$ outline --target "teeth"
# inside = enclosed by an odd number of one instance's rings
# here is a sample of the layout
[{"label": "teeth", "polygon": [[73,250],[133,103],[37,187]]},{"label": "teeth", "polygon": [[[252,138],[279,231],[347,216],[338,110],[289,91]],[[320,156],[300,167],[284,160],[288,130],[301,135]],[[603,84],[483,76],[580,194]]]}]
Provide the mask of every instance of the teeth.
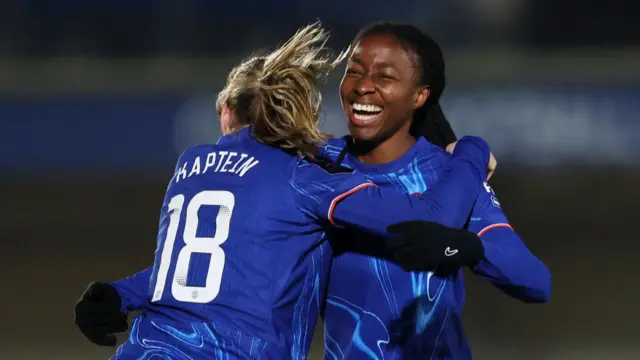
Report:
[{"label": "teeth", "polygon": [[368,115],[358,114],[354,114],[354,118],[361,122],[366,123],[370,122],[377,118],[379,116],[376,114]]},{"label": "teeth", "polygon": [[369,104],[363,104],[353,103],[352,105],[354,110],[358,111],[365,112],[377,113],[382,111],[382,109],[380,106]]}]

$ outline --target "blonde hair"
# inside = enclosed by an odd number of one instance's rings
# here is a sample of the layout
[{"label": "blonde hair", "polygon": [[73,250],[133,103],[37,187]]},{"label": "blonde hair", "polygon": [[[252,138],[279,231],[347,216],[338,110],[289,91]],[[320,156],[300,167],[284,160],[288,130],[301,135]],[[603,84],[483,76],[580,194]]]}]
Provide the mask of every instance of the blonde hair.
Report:
[{"label": "blonde hair", "polygon": [[294,150],[300,155],[313,156],[320,145],[327,140],[328,135],[321,131],[318,126],[322,97],[317,85],[318,80],[326,77],[347,55],[346,51],[332,57],[325,46],[329,36],[320,23],[316,22],[300,29],[284,44],[267,56],[255,56],[235,67],[229,74],[226,86],[219,95],[217,101],[217,109],[220,114],[223,104],[228,106],[241,124],[250,126],[252,135],[260,142],[286,149]]}]

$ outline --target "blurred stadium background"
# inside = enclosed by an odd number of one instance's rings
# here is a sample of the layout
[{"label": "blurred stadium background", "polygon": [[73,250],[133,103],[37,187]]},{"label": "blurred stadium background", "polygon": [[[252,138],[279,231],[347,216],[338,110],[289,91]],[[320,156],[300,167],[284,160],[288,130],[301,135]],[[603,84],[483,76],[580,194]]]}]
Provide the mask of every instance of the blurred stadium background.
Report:
[{"label": "blurred stadium background", "polygon": [[[319,18],[333,30],[332,46],[344,47],[359,28],[375,20],[393,20],[417,24],[441,42],[447,59],[449,84],[443,100],[445,111],[459,134],[478,134],[489,140],[501,163],[493,182],[509,217],[529,247],[547,263],[553,273],[554,291],[550,305],[529,306],[510,299],[482,281],[469,277],[465,323],[477,359],[640,359],[640,298],[637,225],[640,211],[640,4],[631,1],[567,0],[413,0],[235,1],[193,0],[80,1],[76,0],[17,0],[0,2],[0,228],[1,232],[0,271],[4,274],[0,299],[0,359],[106,359],[113,351],[92,346],[76,331],[71,317],[74,303],[91,279],[116,280],[152,263],[159,207],[177,155],[188,145],[216,140],[219,134],[213,101],[233,63],[257,49],[272,46],[287,38],[298,27]],[[327,83],[324,127],[339,136],[347,132],[336,95],[339,73]],[[309,359],[322,359],[322,342],[317,342]]]}]

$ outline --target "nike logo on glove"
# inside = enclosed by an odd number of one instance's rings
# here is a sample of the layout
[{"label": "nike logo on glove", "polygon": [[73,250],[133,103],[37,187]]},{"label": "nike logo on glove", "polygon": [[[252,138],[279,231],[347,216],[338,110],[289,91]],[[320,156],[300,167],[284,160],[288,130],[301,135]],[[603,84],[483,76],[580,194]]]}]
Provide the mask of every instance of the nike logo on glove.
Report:
[{"label": "nike logo on glove", "polygon": [[444,252],[445,256],[452,256],[458,253],[458,249],[453,249],[452,251],[450,247],[447,247]]}]

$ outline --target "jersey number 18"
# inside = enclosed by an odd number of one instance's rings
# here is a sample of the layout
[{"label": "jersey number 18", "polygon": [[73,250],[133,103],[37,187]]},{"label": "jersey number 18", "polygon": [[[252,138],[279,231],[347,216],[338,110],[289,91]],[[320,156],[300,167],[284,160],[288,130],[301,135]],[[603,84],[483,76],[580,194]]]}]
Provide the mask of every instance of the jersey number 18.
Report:
[{"label": "jersey number 18", "polygon": [[[216,298],[219,293],[225,262],[225,253],[220,246],[228,239],[231,217],[235,203],[235,196],[230,191],[202,191],[195,195],[187,205],[184,227],[183,238],[185,246],[180,249],[178,256],[172,281],[171,292],[174,298],[179,301],[195,303],[207,303]],[[161,300],[166,282],[185,198],[182,194],[173,197],[168,205],[168,210],[171,214],[166,238],[163,245],[152,302]],[[210,258],[205,287],[187,285],[187,275],[192,253],[210,254]],[[201,206],[220,206],[216,221],[216,231],[213,237],[200,237],[196,235],[199,221],[198,212]]]}]

